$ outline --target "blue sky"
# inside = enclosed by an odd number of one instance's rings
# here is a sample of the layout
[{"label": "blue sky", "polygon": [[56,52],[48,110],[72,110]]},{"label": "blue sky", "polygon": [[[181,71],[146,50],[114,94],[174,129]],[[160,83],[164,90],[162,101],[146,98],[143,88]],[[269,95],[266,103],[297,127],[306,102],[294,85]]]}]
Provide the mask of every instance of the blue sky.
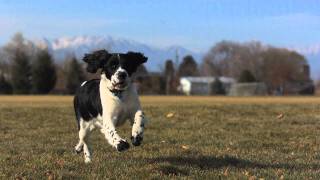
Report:
[{"label": "blue sky", "polygon": [[123,37],[158,46],[179,45],[195,50],[205,51],[219,41],[224,40],[244,41],[257,40],[277,46],[305,48],[320,44],[320,0],[202,0],[116,0],[112,1],[104,0],[79,0],[75,1],[67,0],[0,0],[0,44],[7,42],[14,33],[19,31],[29,38],[37,38],[46,37],[51,39],[63,36],[90,35]]}]

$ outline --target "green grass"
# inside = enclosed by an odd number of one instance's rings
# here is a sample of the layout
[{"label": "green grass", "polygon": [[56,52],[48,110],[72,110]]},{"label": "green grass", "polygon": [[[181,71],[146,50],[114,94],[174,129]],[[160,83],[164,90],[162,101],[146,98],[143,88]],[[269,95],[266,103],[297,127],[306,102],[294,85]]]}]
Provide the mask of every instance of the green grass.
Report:
[{"label": "green grass", "polygon": [[[286,98],[224,98],[198,97],[194,98],[176,97],[143,97],[142,102],[144,110],[150,121],[146,128],[144,141],[142,146],[136,147],[131,146],[127,152],[119,153],[108,144],[99,131],[95,131],[91,137],[93,152],[93,162],[85,165],[83,156],[74,154],[72,149],[78,140],[76,125],[70,97],[31,97],[0,97],[0,179],[24,178],[29,179],[45,179],[49,178],[64,179],[169,179],[247,179],[251,178],[280,179],[320,179],[320,99],[292,97]],[[130,131],[129,123],[118,129],[119,133],[129,141]],[[173,117],[167,119],[166,115],[171,112],[175,113]],[[276,118],[281,113],[284,118]]]}]

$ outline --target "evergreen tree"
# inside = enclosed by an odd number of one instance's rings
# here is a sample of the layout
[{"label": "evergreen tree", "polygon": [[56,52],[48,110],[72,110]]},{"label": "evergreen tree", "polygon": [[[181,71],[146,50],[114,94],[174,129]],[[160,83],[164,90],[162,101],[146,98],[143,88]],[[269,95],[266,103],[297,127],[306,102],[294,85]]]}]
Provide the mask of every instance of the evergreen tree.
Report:
[{"label": "evergreen tree", "polygon": [[85,76],[82,68],[75,57],[73,57],[70,62],[69,65],[67,72],[66,79],[67,82],[66,83],[67,92],[70,94],[74,94],[75,93],[77,89],[85,79]]},{"label": "evergreen tree", "polygon": [[5,79],[4,75],[1,75],[0,78],[0,94],[12,94],[12,87],[10,83]]},{"label": "evergreen tree", "polygon": [[211,88],[211,94],[220,95],[224,95],[226,93],[222,82],[221,81],[218,77],[216,77],[214,82],[212,83]]},{"label": "evergreen tree", "polygon": [[12,60],[12,67],[11,72],[12,84],[14,93],[21,94],[29,94],[32,86],[31,85],[31,67],[29,58],[26,53],[19,49],[16,49],[16,51]]},{"label": "evergreen tree", "polygon": [[257,82],[256,81],[256,80],[252,73],[248,70],[243,70],[245,71],[242,71],[238,80],[238,82],[243,83]]},{"label": "evergreen tree", "polygon": [[37,52],[35,60],[33,64],[32,73],[32,82],[33,88],[35,93],[45,94],[50,92],[54,87],[56,82],[57,77],[56,72],[55,66],[53,62],[52,56],[49,53],[47,49],[43,50],[40,50]]},{"label": "evergreen tree", "polygon": [[198,66],[196,62],[192,56],[190,55],[188,55],[184,57],[183,60],[178,69],[178,73],[179,77],[186,76],[197,76],[199,75]]},{"label": "evergreen tree", "polygon": [[31,87],[31,72],[30,57],[27,53],[28,48],[24,38],[21,33],[17,33],[13,38],[11,42],[6,46],[4,48],[5,50],[9,55],[11,63],[11,79],[13,90],[14,93],[21,94],[26,94],[30,93]]},{"label": "evergreen tree", "polygon": [[175,71],[173,61],[169,59],[165,63],[164,75],[165,83],[165,92],[167,95],[171,93],[172,92],[174,87],[173,88],[174,84],[173,86],[175,75]]}]

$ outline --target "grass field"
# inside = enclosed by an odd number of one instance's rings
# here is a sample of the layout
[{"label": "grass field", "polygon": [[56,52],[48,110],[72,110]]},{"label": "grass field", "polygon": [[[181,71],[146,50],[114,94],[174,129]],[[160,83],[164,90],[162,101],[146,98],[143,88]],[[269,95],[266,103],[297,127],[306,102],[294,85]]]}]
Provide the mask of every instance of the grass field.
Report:
[{"label": "grass field", "polygon": [[[273,98],[269,97],[249,98],[203,97],[159,97],[147,96],[141,98],[145,113],[151,119],[146,127],[145,138],[142,146],[138,147],[131,146],[127,152],[119,153],[108,145],[98,130],[91,137],[93,152],[93,163],[85,164],[82,155],[73,154],[73,147],[78,142],[76,125],[71,101],[73,97],[59,96],[1,96],[0,101],[0,179],[104,179],[108,178],[115,179],[248,179],[320,179],[320,98],[310,97],[301,97]],[[119,129],[119,133],[129,141],[131,127],[127,124]],[[171,113],[171,117],[166,116]]]}]

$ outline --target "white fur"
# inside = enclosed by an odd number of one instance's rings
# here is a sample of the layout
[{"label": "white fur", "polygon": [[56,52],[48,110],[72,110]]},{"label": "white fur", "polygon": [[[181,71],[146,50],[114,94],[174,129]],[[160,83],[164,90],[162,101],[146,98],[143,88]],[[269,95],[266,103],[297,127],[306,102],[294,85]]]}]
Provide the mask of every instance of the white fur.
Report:
[{"label": "white fur", "polygon": [[88,81],[84,81],[81,85],[82,86],[84,86],[87,82]]},{"label": "white fur", "polygon": [[139,135],[143,136],[144,126],[146,122],[146,117],[145,119],[144,114],[141,110],[137,110],[139,111],[136,111],[133,124],[132,131],[132,136],[135,137]]},{"label": "white fur", "polygon": [[79,141],[78,145],[74,148],[78,151],[83,147],[84,154],[86,163],[91,162],[92,155],[89,146],[88,137],[90,133],[93,129],[98,128],[104,135],[106,139],[110,145],[116,148],[120,141],[126,141],[119,136],[116,130],[116,127],[124,124],[127,119],[129,119],[132,125],[132,136],[135,137],[139,136],[143,138],[144,124],[147,123],[141,108],[137,92],[130,82],[128,84],[127,89],[122,92],[121,98],[114,95],[108,90],[112,88],[112,82],[106,78],[105,74],[102,73],[100,83],[100,95],[102,106],[103,112],[103,116],[100,115],[95,119],[88,121],[81,120],[80,122]]},{"label": "white fur", "polygon": [[94,129],[94,126],[91,121],[87,122],[81,119],[80,122],[79,139],[79,143],[75,146],[76,151],[81,151],[82,147],[84,153],[85,163],[87,163],[91,162],[91,153],[89,145],[89,138],[88,140],[91,131]]},{"label": "white fur", "polygon": [[[126,70],[121,67],[119,67],[116,71],[111,77],[111,82],[107,79],[110,83],[110,85],[108,85],[108,88],[111,89],[120,89],[118,88],[113,86],[112,84],[115,84],[121,81],[119,80],[118,75],[120,73],[126,73],[128,75],[126,71]],[[126,85],[127,84],[129,84],[129,80],[131,79],[127,78],[125,80]],[[121,89],[122,90],[123,90],[127,88],[127,86]]]}]

